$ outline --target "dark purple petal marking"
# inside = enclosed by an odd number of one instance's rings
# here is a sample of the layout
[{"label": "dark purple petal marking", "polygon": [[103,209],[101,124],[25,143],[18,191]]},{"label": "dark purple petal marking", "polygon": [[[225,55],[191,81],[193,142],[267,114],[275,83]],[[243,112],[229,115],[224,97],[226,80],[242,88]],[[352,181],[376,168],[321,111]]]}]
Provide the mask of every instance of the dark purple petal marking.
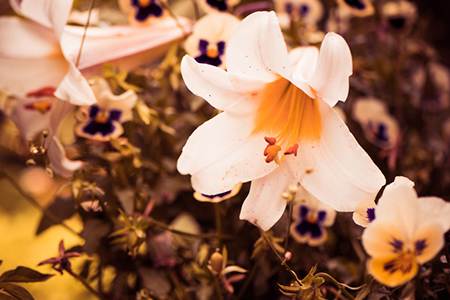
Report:
[{"label": "dark purple petal marking", "polygon": [[362,10],[366,8],[366,3],[365,5],[364,1],[356,0],[344,0],[345,3],[353,8],[357,9]]},{"label": "dark purple petal marking", "polygon": [[231,190],[221,193],[213,195],[201,194],[203,196],[208,198],[213,199],[217,197],[222,198],[228,195],[233,191]]},{"label": "dark purple petal marking", "polygon": [[415,243],[415,254],[417,255],[421,255],[425,249],[428,245],[427,246],[427,241],[424,239],[420,239],[422,240],[417,240]]},{"label": "dark purple petal marking", "polygon": [[299,12],[300,16],[305,17],[310,11],[310,7],[308,5],[304,4],[302,4],[299,8]]},{"label": "dark purple petal marking", "polygon": [[369,222],[370,222],[374,221],[376,217],[375,212],[375,208],[368,208],[366,212],[367,212],[367,217]]},{"label": "dark purple petal marking", "polygon": [[140,22],[147,20],[150,16],[159,17],[162,15],[163,11],[162,7],[158,4],[156,0],[151,0],[148,5],[141,5],[139,1],[140,0],[131,0],[131,4],[135,7],[137,8],[136,14],[135,15],[135,19],[139,21]]},{"label": "dark purple petal marking", "polygon": [[220,11],[226,11],[228,8],[227,1],[225,0],[206,0],[207,4],[216,9]]},{"label": "dark purple petal marking", "polygon": [[403,243],[402,241],[395,238],[393,238],[389,244],[393,247],[393,252],[396,253],[401,253],[403,249]]}]

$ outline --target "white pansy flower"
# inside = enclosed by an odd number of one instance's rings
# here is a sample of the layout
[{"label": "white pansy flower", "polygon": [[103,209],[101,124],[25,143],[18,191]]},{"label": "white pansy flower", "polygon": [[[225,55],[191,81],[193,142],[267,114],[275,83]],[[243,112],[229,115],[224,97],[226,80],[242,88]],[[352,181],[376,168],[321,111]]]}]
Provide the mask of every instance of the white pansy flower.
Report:
[{"label": "white pansy flower", "polygon": [[386,179],[367,154],[358,144],[344,123],[332,108],[339,101],[345,101],[349,88],[349,77],[352,73],[352,60],[350,51],[344,39],[335,33],[327,33],[320,50],[310,47],[303,49],[295,68],[290,60],[275,12],[256,12],[245,18],[239,25],[230,39],[226,54],[227,71],[210,65],[197,63],[194,58],[185,55],[181,64],[182,75],[187,86],[193,93],[203,98],[216,108],[223,112],[200,126],[189,138],[178,161],[178,170],[183,174],[191,174],[193,188],[202,194],[213,195],[232,190],[237,183],[252,181],[250,192],[243,205],[240,217],[249,221],[267,230],[280,218],[287,204],[281,195],[290,183],[298,182],[312,195],[339,211],[353,211],[360,200],[374,197]]},{"label": "white pansy flower", "polygon": [[191,56],[195,58],[198,63],[205,63],[216,66],[220,66],[225,68],[226,64],[225,59],[225,54],[228,40],[233,31],[239,23],[239,19],[228,13],[213,12],[203,17],[194,25],[192,34],[187,39],[184,45],[186,52]]},{"label": "white pansy flower", "polygon": [[275,10],[280,20],[281,27],[285,28],[289,27],[290,21],[300,22],[310,29],[315,29],[318,23],[323,15],[323,4],[318,0],[275,0]]}]

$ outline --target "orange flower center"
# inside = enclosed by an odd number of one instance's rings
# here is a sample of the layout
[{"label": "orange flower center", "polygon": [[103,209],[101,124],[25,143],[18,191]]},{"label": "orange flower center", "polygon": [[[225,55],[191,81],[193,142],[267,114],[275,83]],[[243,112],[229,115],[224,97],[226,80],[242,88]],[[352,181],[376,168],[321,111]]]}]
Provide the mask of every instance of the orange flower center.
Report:
[{"label": "orange flower center", "polygon": [[43,99],[45,100],[40,100],[30,103],[25,106],[28,109],[38,111],[39,113],[44,114],[50,111],[52,105],[52,101],[48,99]]},{"label": "orange flower center", "polygon": [[254,128],[254,132],[262,132],[267,133],[276,139],[277,143],[285,146],[288,152],[296,151],[296,144],[302,141],[310,141],[319,139],[322,131],[322,125],[318,103],[317,99],[312,98],[287,80],[283,78],[280,78],[268,84],[267,84],[259,94],[260,100],[260,105],[257,111]]},{"label": "orange flower center", "polygon": [[215,48],[208,48],[207,51],[207,56],[213,58],[218,57],[219,55],[219,53],[217,49]]}]

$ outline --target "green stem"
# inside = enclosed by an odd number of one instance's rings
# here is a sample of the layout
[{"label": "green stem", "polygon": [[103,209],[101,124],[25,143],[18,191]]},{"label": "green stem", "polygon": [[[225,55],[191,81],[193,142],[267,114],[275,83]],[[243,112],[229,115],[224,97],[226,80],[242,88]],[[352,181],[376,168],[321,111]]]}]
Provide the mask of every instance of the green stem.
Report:
[{"label": "green stem", "polygon": [[221,211],[220,207],[218,203],[213,203],[214,208],[215,222],[217,239],[220,244],[220,237],[222,233],[222,224],[221,215]]},{"label": "green stem", "polygon": [[92,294],[99,299],[104,299],[102,295],[89,284],[86,280],[86,279],[80,276],[71,270],[69,269],[70,270],[66,270],[66,272],[79,282]]},{"label": "green stem", "polygon": [[279,260],[281,264],[290,274],[299,285],[303,286],[303,285],[302,281],[298,278],[297,274],[291,268],[287,263],[285,259],[279,254],[272,242],[268,237],[266,233],[262,229],[261,231],[261,235],[269,246],[273,252]]},{"label": "green stem", "polygon": [[85,24],[80,46],[76,60],[75,66],[78,67],[80,62],[81,57],[83,48],[85,41],[88,27],[89,27],[92,11],[95,4],[95,0],[91,0],[91,2],[89,8],[86,24]]},{"label": "green stem", "polygon": [[70,227],[66,224],[58,217],[49,211],[44,209],[33,197],[23,190],[17,182],[8,174],[4,172],[0,172],[0,177],[2,177],[9,181],[12,186],[23,196],[23,198],[36,208],[41,211],[42,214],[52,222],[61,226],[73,234],[83,239],[84,239],[79,233]]},{"label": "green stem", "polygon": [[207,233],[203,234],[196,234],[183,231],[171,228],[170,226],[162,222],[161,222],[149,217],[148,220],[151,224],[161,229],[166,230],[175,234],[181,235],[193,238],[200,239],[214,239],[218,238],[223,239],[231,239],[234,237],[227,235],[223,235],[217,236],[217,234],[216,233],[210,234]]},{"label": "green stem", "polygon": [[290,227],[292,222],[293,206],[293,202],[291,199],[288,204],[288,219],[286,231],[285,236],[284,252],[285,254],[288,250],[289,240]]}]

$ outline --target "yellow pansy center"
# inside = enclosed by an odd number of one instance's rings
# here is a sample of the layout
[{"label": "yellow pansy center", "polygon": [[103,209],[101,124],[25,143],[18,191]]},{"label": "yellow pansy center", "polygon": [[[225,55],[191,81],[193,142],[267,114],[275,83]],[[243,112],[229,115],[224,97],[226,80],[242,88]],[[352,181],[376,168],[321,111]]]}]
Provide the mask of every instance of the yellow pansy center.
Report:
[{"label": "yellow pansy center", "polygon": [[289,81],[283,78],[280,78],[267,84],[258,95],[260,102],[257,112],[253,132],[262,132],[269,133],[275,142],[271,143],[268,141],[269,145],[266,149],[267,154],[272,154],[276,149],[281,150],[272,146],[279,145],[283,145],[285,150],[285,154],[296,154],[298,143],[302,141],[311,141],[320,139],[322,129],[322,125],[319,108],[319,104],[317,99],[312,98]]},{"label": "yellow pansy center", "polygon": [[109,116],[108,112],[104,110],[100,110],[97,114],[95,118],[95,121],[98,123],[107,123],[109,120]]},{"label": "yellow pansy center", "polygon": [[213,47],[211,47],[207,49],[207,56],[213,58],[218,57],[219,55],[218,49]]},{"label": "yellow pansy center", "polygon": [[148,6],[150,4],[150,0],[140,0],[138,1],[140,6]]}]

